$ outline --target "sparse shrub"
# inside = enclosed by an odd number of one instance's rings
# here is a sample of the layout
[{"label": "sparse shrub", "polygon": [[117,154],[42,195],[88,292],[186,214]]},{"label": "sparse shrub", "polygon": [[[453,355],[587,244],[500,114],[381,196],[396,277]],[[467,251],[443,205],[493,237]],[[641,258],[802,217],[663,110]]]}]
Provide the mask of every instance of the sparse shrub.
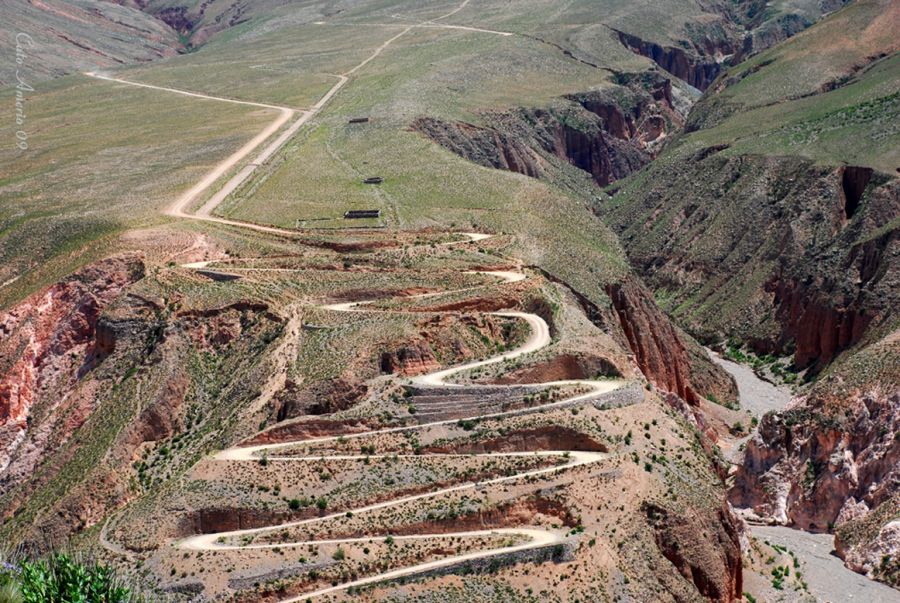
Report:
[{"label": "sparse shrub", "polygon": [[457,425],[461,428],[466,431],[470,431],[474,429],[476,425],[476,421],[466,419],[464,420],[460,420]]}]

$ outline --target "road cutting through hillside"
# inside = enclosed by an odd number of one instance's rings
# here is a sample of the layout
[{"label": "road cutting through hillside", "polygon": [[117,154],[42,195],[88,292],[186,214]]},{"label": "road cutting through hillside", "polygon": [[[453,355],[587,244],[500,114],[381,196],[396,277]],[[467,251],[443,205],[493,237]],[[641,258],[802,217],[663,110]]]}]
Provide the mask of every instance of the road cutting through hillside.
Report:
[{"label": "road cutting through hillside", "polygon": [[[164,209],[164,213],[175,218],[206,221],[272,234],[295,234],[299,231],[215,217],[213,211],[277,152],[343,88],[354,74],[376,58],[394,42],[416,27],[446,28],[508,36],[510,33],[435,23],[457,13],[467,6],[471,0],[464,0],[457,8],[435,19],[409,25],[382,44],[352,69],[336,76],[338,81],[308,110],[231,99],[131,81],[91,72],[87,76],[116,83],[202,99],[239,104],[277,111],[279,115],[266,128],[217,165],[198,182]],[[214,455],[214,461],[257,462],[264,454],[268,460],[280,462],[307,462],[324,459],[363,460],[363,455],[330,455],[310,457],[269,457],[269,452],[305,444],[317,444],[451,424],[461,419],[490,419],[544,411],[587,400],[620,387],[624,382],[571,380],[532,384],[548,386],[578,386],[585,390],[562,400],[530,407],[333,437],[323,437],[269,445],[231,448]],[[563,543],[566,535],[561,531],[524,526],[440,534],[396,536],[394,540],[414,540],[508,535],[527,539],[523,543],[453,556],[390,571],[301,594],[281,601],[291,603],[348,589],[418,574],[471,561],[542,548]],[[355,515],[481,487],[550,474],[598,462],[608,456],[604,453],[573,450],[488,453],[474,455],[414,455],[450,458],[456,456],[502,458],[559,458],[557,464],[476,482],[467,482],[429,492],[377,503],[351,510]],[[461,389],[467,387],[448,381],[453,375],[476,368],[503,362],[540,350],[552,342],[548,324],[537,315],[512,310],[489,314],[526,321],[531,332],[522,346],[494,357],[445,369],[410,380],[409,385]],[[227,539],[324,521],[345,516],[345,512],[261,528],[194,536],[176,543],[180,549],[205,550],[279,548],[385,540],[388,536],[379,536],[243,546],[225,544]],[[327,310],[345,312],[368,312],[374,300],[322,306]],[[524,273],[515,271],[469,271],[500,278],[501,284],[514,283],[528,278]],[[235,173],[192,214],[191,209],[223,178],[243,163],[243,167]],[[478,242],[492,236],[482,233],[462,233],[466,239],[440,244],[447,245]],[[107,539],[105,525],[99,542],[114,552],[119,548]],[[464,292],[478,287],[470,287],[461,290],[422,294],[417,297]],[[198,270],[207,267],[211,262],[195,262],[184,266]],[[248,157],[279,132],[278,136],[247,163]],[[299,117],[285,127],[299,112]]]},{"label": "road cutting through hillside", "polygon": [[[475,482],[469,482],[381,502],[324,516],[258,528],[199,535],[182,540],[176,546],[189,550],[230,550],[269,549],[385,540],[386,536],[360,537],[244,545],[228,544],[228,540],[341,518],[348,512],[357,515],[468,490],[551,474],[607,459],[606,453],[575,450],[558,450],[519,452],[499,452],[475,454],[357,455],[332,454],[299,456],[272,456],[273,452],[305,445],[315,445],[454,424],[461,419],[482,420],[539,412],[591,399],[624,385],[622,381],[567,380],[533,384],[547,386],[561,385],[579,386],[588,390],[558,401],[512,410],[335,436],[318,437],[274,444],[230,448],[215,455],[213,460],[232,462],[257,462],[264,457],[269,462],[314,462],[324,460],[359,460],[388,457],[419,459],[431,457],[446,458],[462,457],[517,458],[559,458],[558,464]],[[526,542],[517,545],[472,552],[397,569],[284,599],[281,603],[289,603],[357,587],[418,574],[476,560],[560,544],[566,539],[563,532],[529,526],[525,527],[392,537],[407,540],[507,535],[527,538]],[[552,342],[548,325],[540,316],[524,312],[504,311],[487,314],[525,320],[531,329],[525,342],[514,350],[483,360],[470,362],[410,379],[408,385],[465,390],[466,386],[448,381],[455,375],[476,368],[504,362],[542,349]],[[376,299],[349,303],[326,305],[322,309],[340,312],[367,312]],[[469,271],[500,278],[502,284],[515,283],[528,277],[524,273],[512,271]],[[490,236],[462,232],[467,238],[455,244],[479,241]],[[442,293],[455,293],[473,289],[469,288]],[[500,389],[512,386],[492,386]]]}]

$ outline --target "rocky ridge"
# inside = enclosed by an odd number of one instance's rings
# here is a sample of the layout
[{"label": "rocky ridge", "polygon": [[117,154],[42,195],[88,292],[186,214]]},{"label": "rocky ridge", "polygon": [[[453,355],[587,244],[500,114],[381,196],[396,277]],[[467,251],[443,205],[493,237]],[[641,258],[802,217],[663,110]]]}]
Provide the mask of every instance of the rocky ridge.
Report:
[{"label": "rocky ridge", "polygon": [[469,160],[484,166],[516,172],[532,177],[552,177],[562,162],[588,173],[599,186],[607,185],[640,169],[652,159],[667,135],[681,127],[682,117],[675,108],[671,81],[652,73],[619,75],[618,80],[623,83],[612,88],[567,96],[550,108],[522,108],[505,112],[482,113],[483,125],[445,121],[429,117],[419,117],[411,127],[447,149]]}]

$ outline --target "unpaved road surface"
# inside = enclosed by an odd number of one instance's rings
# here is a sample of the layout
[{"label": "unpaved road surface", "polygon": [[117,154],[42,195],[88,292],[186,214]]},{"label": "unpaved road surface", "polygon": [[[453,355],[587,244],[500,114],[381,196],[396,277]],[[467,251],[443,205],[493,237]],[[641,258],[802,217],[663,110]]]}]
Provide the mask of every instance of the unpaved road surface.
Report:
[{"label": "unpaved road surface", "polygon": [[[406,539],[446,538],[508,534],[523,537],[527,540],[515,546],[476,551],[396,569],[285,599],[280,603],[290,603],[347,589],[417,574],[470,561],[563,543],[566,537],[564,532],[528,526],[523,527],[402,537]],[[355,515],[486,486],[525,479],[598,462],[608,457],[606,453],[560,450],[533,452],[492,452],[474,455],[490,457],[543,456],[560,458],[558,464],[476,482],[467,482],[427,492],[380,502],[351,510]],[[365,460],[365,455],[334,455],[303,457],[281,457],[269,455],[274,452],[302,444],[321,443],[393,432],[419,430],[434,426],[456,423],[459,418],[449,420],[377,430],[340,436],[331,436],[274,444],[230,448],[215,455],[213,460],[255,462],[264,456],[271,462],[314,462],[324,460]],[[547,323],[537,315],[520,312],[497,312],[493,314],[525,320],[532,330],[522,345],[514,350],[483,360],[460,365],[414,378],[409,383],[422,386],[463,389],[467,386],[446,382],[452,375],[478,367],[498,363],[539,350],[552,342]],[[236,538],[334,519],[345,515],[344,511],[324,516],[265,527],[193,536],[178,542],[180,549],[197,550],[281,548],[356,542],[358,538],[242,545],[229,543]],[[622,386],[623,381],[602,381],[572,380],[547,383],[542,385],[573,385],[585,390],[563,400],[523,409],[468,417],[472,420],[543,411],[581,400],[586,400]],[[495,272],[484,271],[480,273],[501,278],[499,286],[520,281],[528,277],[524,273],[511,271]],[[366,312],[370,301],[357,302],[324,306],[327,310],[343,312]],[[453,244],[471,243],[485,239],[485,235],[463,233],[468,239]],[[416,459],[432,455],[410,455]],[[397,455],[368,455],[372,458]],[[439,455],[448,458],[455,455]]]},{"label": "unpaved road surface", "polygon": [[[395,41],[416,27],[440,27],[478,31],[506,36],[510,33],[435,23],[464,9],[471,0],[464,0],[456,9],[433,20],[406,26],[401,32],[387,40],[365,59],[347,72],[336,76],[338,80],[312,108],[300,112],[300,116],[289,126],[281,130],[297,113],[296,109],[234,100],[139,83],[91,73],[85,75],[118,83],[211,100],[249,105],[278,111],[278,116],[265,129],[230,156],[218,164],[196,184],[167,207],[165,213],[176,218],[201,220],[279,234],[294,231],[215,217],[211,214],[219,204],[249,178],[256,169],[271,158],[300,128],[317,114],[350,79],[352,75],[377,57]],[[398,578],[454,565],[461,562],[543,547],[563,542],[566,537],[565,531],[523,527],[444,534],[440,537],[476,536],[505,534],[525,537],[525,542],[514,546],[472,552],[398,569],[310,592],[281,601],[289,603],[386,580]],[[522,479],[597,462],[609,456],[602,453],[578,451],[544,451],[530,454],[560,456],[562,464],[499,477],[477,483],[468,482],[422,494],[383,502],[352,510],[356,514],[490,484]],[[416,379],[414,383],[436,387],[466,388],[446,381],[453,375],[472,368],[497,363],[539,350],[551,343],[548,324],[537,315],[518,312],[498,312],[494,314],[525,320],[531,328],[530,336],[518,349],[487,359],[439,371]],[[307,546],[316,542],[282,543],[275,545],[250,545],[226,544],[229,538],[307,523],[323,521],[344,515],[344,512],[302,521],[261,528],[195,536],[181,541],[177,546],[191,550],[235,549]],[[578,385],[582,391],[564,400],[525,409],[476,416],[471,418],[486,418],[540,411],[591,398],[624,385],[622,381],[573,381],[547,383],[542,385]],[[218,460],[257,462],[260,454],[297,444],[339,439],[334,437],[244,448],[232,448],[214,456]],[[188,213],[222,177],[234,169],[280,130],[279,135],[254,158],[236,173],[194,213]],[[490,272],[502,280],[501,284],[517,282],[526,278],[524,272]],[[367,302],[326,306],[333,311],[364,312]],[[418,429],[458,421],[454,420],[381,430],[385,432]],[[463,233],[469,238],[464,243],[480,241],[491,235]],[[308,458],[275,458],[271,461],[287,462],[310,461]],[[483,456],[520,456],[524,453],[490,453]],[[438,535],[402,536],[406,539],[434,538]],[[112,550],[117,546],[104,538],[100,542]],[[350,542],[354,539],[316,541],[320,543]],[[189,266],[199,268],[206,266],[209,262],[198,262]],[[362,437],[370,433],[343,437]]]}]

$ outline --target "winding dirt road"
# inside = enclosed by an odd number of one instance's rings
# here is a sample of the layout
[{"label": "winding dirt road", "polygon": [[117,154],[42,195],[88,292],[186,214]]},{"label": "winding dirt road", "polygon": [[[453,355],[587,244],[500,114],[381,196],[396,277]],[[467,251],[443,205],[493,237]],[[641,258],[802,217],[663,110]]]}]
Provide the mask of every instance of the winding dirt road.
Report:
[{"label": "winding dirt road", "polygon": [[[329,443],[457,423],[461,419],[485,419],[539,412],[591,399],[620,387],[624,381],[567,380],[533,385],[571,385],[584,387],[587,391],[555,402],[509,411],[455,418],[409,426],[388,428],[338,436],[320,437],[273,444],[230,448],[215,455],[212,460],[254,462],[264,457],[270,462],[315,462],[323,460],[359,460],[388,457],[419,459],[437,456],[441,458],[466,457],[556,457],[563,463],[476,482],[467,482],[419,494],[389,500],[349,510],[354,516],[369,512],[476,488],[531,478],[598,462],[608,457],[605,453],[568,450],[471,454],[369,455],[327,455],[292,457],[272,456],[273,452],[302,445]],[[289,603],[343,590],[453,566],[465,562],[560,544],[564,541],[565,533],[529,526],[514,528],[394,537],[403,540],[499,535],[512,535],[527,538],[526,542],[513,546],[477,551],[398,569],[324,588],[286,599],[280,603]],[[242,545],[226,544],[229,539],[336,519],[347,514],[345,510],[325,516],[263,527],[194,536],[181,541],[177,546],[189,550],[254,549],[295,547],[383,540],[386,536]],[[526,321],[531,328],[531,333],[523,344],[514,350],[483,360],[471,362],[410,379],[409,385],[463,389],[468,386],[447,382],[452,376],[475,368],[499,363],[540,350],[552,342],[547,323],[537,315],[521,312],[495,312],[494,315],[517,318]],[[366,312],[373,300],[324,306],[323,309],[340,312]],[[523,272],[478,272],[499,277],[503,285],[528,278]],[[484,239],[485,235],[468,235],[465,243]]]},{"label": "winding dirt road", "polygon": [[[219,163],[198,182],[164,209],[164,213],[176,218],[207,221],[275,234],[295,234],[293,230],[213,217],[213,210],[292,138],[300,128],[321,111],[354,74],[377,57],[398,39],[416,27],[455,29],[508,36],[512,33],[438,23],[464,9],[471,0],[464,0],[457,8],[432,20],[411,24],[382,44],[352,69],[336,76],[337,82],[309,110],[225,98],[126,80],[88,71],[87,76],[116,83],[208,100],[238,104],[277,111],[278,115],[267,127],[227,158]],[[351,588],[422,573],[469,561],[556,545],[564,541],[564,532],[524,526],[515,528],[392,537],[396,540],[406,540],[506,535],[524,538],[525,542],[516,545],[473,552],[401,568],[295,596],[280,603],[290,603]],[[559,464],[477,482],[468,482],[353,509],[352,513],[359,514],[466,490],[553,473],[597,462],[607,457],[605,453],[564,450],[532,452],[484,453],[476,457],[548,457],[561,459]],[[463,389],[467,386],[448,382],[452,376],[471,369],[498,363],[540,350],[552,342],[548,324],[537,315],[510,311],[493,314],[523,320],[531,327],[530,335],[519,348],[494,357],[438,371],[409,380],[411,385]],[[189,550],[281,548],[323,544],[335,544],[384,540],[387,536],[239,546],[226,544],[220,540],[329,520],[346,515],[345,512],[262,528],[194,536],[178,542],[177,547]],[[483,419],[539,412],[590,399],[620,387],[624,382],[570,380],[535,385],[573,385],[587,391],[562,400],[527,408],[339,436],[343,439],[367,437],[385,433],[423,429],[457,422],[460,418]],[[269,445],[230,448],[215,455],[212,460],[255,462],[263,455],[272,462],[308,462],[326,459],[363,461],[364,456],[344,455],[305,457],[272,457],[270,452],[298,445],[336,441],[334,436]],[[191,210],[219,181],[279,132],[278,136],[232,176],[192,214]],[[501,279],[499,285],[517,282],[528,277],[524,273],[512,271],[481,272]],[[343,312],[368,312],[369,301],[324,306],[329,310]],[[462,232],[466,240],[443,243],[451,245],[481,241],[492,235]],[[114,552],[128,554],[107,539],[105,525],[100,542]],[[211,262],[195,262],[184,267],[200,269]],[[472,458],[467,455],[414,455],[419,458],[431,456]]]}]

